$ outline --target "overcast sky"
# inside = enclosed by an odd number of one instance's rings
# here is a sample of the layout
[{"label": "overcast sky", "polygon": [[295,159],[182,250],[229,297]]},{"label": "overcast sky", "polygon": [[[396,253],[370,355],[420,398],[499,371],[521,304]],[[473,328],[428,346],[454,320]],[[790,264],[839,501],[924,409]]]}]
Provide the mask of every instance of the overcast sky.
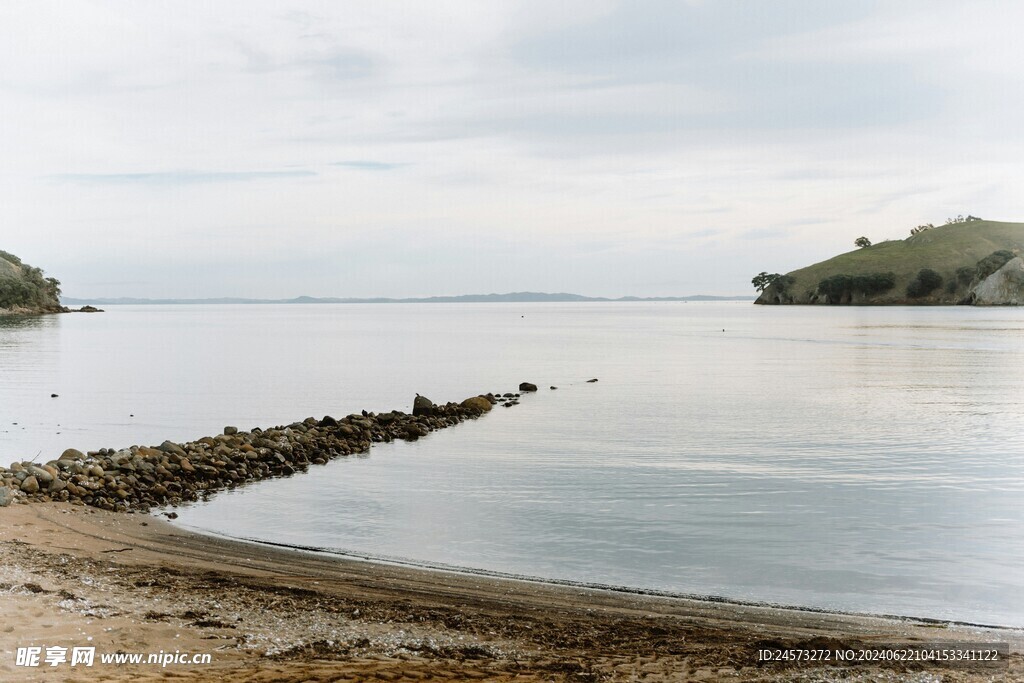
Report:
[{"label": "overcast sky", "polygon": [[760,270],[784,272],[853,248],[854,237],[904,238],[912,226],[961,213],[1002,220],[1023,220],[1024,154],[1024,52],[1019,44],[1024,2],[711,1],[335,2],[57,2],[5,0],[0,6],[0,246],[62,280],[66,296],[406,296],[534,290],[614,295],[753,294],[749,279]]}]

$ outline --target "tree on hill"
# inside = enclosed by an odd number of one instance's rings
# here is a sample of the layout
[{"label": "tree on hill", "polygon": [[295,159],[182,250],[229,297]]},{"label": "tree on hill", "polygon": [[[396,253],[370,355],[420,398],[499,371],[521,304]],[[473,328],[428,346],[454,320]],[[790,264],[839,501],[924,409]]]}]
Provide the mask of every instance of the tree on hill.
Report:
[{"label": "tree on hill", "polygon": [[763,271],[752,279],[752,283],[758,292],[762,292],[782,276],[779,273],[771,274]]},{"label": "tree on hill", "polygon": [[857,238],[854,242],[855,246],[860,248],[864,248],[868,247],[872,245],[871,241],[865,236],[862,236]]}]

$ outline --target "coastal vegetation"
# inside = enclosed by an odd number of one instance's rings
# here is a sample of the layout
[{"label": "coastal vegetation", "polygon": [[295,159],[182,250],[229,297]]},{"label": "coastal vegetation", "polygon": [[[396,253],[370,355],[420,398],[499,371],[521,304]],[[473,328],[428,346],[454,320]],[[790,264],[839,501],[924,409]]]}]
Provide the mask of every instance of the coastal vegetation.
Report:
[{"label": "coastal vegetation", "polygon": [[872,244],[866,236],[853,241],[857,249],[787,274],[762,272],[751,281],[760,293],[756,303],[769,304],[883,305],[888,304],[982,304],[991,305],[1024,303],[1024,283],[1017,271],[1024,268],[1020,255],[1024,250],[1024,223],[988,221],[970,215],[950,218],[941,226],[926,224],[913,228],[909,237],[902,240],[887,240]]},{"label": "coastal vegetation", "polygon": [[42,269],[28,265],[18,257],[0,249],[0,313],[36,313],[59,312],[64,310],[60,302],[60,281],[52,277],[46,277]]}]

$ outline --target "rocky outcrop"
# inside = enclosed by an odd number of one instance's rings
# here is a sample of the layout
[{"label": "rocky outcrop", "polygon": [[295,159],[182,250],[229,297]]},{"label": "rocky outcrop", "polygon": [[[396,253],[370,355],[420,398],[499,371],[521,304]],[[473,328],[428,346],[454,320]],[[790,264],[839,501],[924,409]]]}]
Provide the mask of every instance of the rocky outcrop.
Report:
[{"label": "rocky outcrop", "polygon": [[67,448],[58,459],[39,465],[33,462],[14,462],[8,468],[0,467],[0,508],[18,499],[68,501],[109,510],[139,510],[197,500],[214,492],[253,481],[305,471],[312,465],[321,465],[334,458],[368,451],[373,443],[415,439],[487,413],[498,401],[509,407],[517,402],[488,393],[462,402],[437,405],[418,395],[416,400],[422,410],[429,404],[429,414],[411,415],[398,411],[377,414],[365,411],[338,419],[328,416],[318,420],[312,417],[289,425],[249,431],[226,427],[223,434],[180,444],[166,441],[156,447],[134,446],[118,450],[106,449],[87,453]]},{"label": "rocky outcrop", "polygon": [[0,314],[36,314],[66,312],[67,309],[60,304],[60,282],[53,278],[48,278],[40,268],[33,267],[21,261],[21,258],[0,249]]},{"label": "rocky outcrop", "polygon": [[973,288],[970,295],[970,302],[976,305],[992,306],[1005,305],[1024,305],[1024,259],[1018,256],[1012,259]]}]

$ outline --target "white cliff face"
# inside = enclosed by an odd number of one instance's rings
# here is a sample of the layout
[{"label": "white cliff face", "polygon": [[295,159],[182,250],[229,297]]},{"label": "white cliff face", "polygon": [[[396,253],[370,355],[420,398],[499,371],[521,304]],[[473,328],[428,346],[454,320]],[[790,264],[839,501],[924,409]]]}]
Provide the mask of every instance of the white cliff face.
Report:
[{"label": "white cliff face", "polygon": [[981,282],[972,290],[972,295],[974,305],[1024,305],[1024,259],[1019,256],[1010,260],[1001,268]]}]

